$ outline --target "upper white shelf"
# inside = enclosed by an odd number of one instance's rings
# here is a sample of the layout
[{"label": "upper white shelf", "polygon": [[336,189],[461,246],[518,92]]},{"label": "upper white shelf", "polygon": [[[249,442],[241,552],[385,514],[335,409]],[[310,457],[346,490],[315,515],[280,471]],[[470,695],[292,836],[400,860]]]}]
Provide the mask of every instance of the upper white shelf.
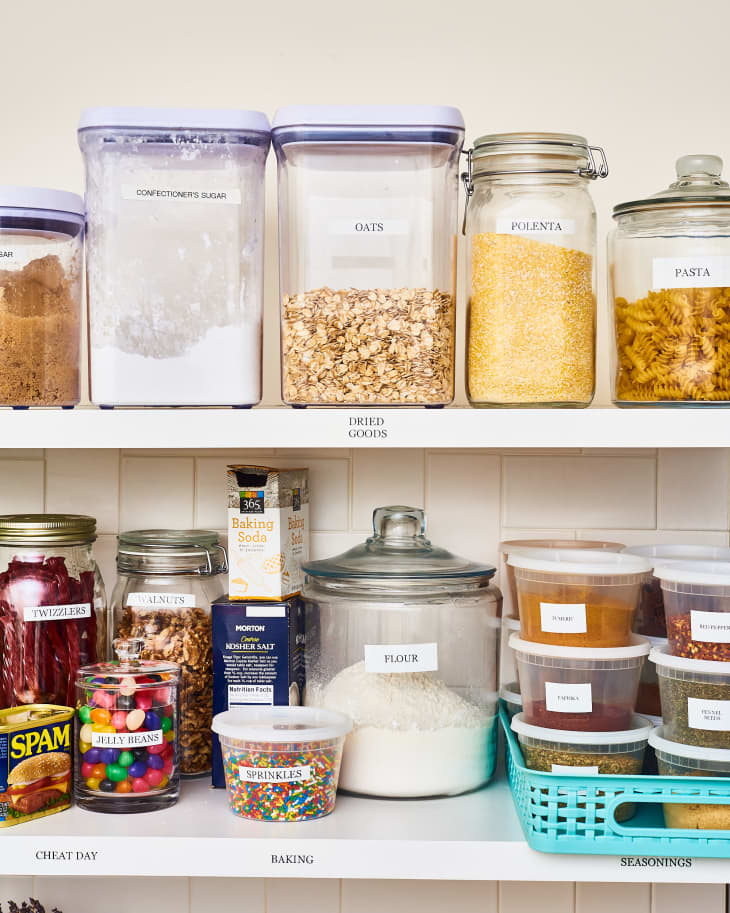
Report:
[{"label": "upper white shelf", "polygon": [[615,408],[563,409],[485,410],[457,407],[442,409],[403,408],[379,409],[258,407],[250,410],[214,409],[128,409],[106,410],[82,407],[68,411],[56,410],[0,411],[0,439],[2,447],[35,448],[212,448],[241,449],[281,447],[417,447],[452,448],[699,447],[730,446],[730,413],[721,409],[699,408],[622,410]]}]

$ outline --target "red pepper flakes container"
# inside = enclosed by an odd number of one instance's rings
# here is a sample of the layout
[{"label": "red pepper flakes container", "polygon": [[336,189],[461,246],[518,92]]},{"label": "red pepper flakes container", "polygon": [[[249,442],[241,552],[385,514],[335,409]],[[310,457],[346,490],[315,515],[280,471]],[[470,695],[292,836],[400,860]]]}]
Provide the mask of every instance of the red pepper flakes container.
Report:
[{"label": "red pepper flakes container", "polygon": [[20,704],[48,703],[62,705],[73,705],[75,674],[80,667],[104,658],[106,639],[106,598],[103,582],[92,553],[92,545],[96,538],[96,520],[89,516],[53,514],[0,515],[0,628],[2,632],[3,654],[0,670],[0,710]]},{"label": "red pepper flakes container", "polygon": [[663,597],[670,654],[684,658],[726,662],[730,661],[730,562],[708,561],[684,561],[654,568],[654,576],[660,580]]}]

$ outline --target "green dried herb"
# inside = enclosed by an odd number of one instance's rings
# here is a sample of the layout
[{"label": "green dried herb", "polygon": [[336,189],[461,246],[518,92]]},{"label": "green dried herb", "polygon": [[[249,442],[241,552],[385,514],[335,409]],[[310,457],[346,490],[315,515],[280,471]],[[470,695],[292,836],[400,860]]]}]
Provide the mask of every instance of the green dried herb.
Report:
[{"label": "green dried herb", "polygon": [[716,748],[730,748],[730,731],[722,731],[690,727],[688,720],[688,697],[709,701],[730,701],[730,684],[707,683],[691,680],[684,680],[660,676],[660,692],[665,735],[667,739],[689,745]]},{"label": "green dried herb", "polygon": [[602,754],[549,748],[542,746],[528,746],[523,744],[521,746],[526,765],[529,769],[551,772],[553,765],[581,767],[597,767],[599,774],[618,775],[628,775],[641,773],[642,765],[642,756],[637,757],[631,753]]}]

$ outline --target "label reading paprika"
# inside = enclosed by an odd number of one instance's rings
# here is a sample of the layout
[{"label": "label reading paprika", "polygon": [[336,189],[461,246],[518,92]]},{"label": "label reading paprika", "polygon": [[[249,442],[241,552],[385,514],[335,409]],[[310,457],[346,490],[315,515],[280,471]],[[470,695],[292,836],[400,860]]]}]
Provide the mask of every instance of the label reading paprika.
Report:
[{"label": "label reading paprika", "polygon": [[573,684],[545,682],[545,689],[546,709],[552,712],[579,713],[592,712],[592,690],[590,682]]}]

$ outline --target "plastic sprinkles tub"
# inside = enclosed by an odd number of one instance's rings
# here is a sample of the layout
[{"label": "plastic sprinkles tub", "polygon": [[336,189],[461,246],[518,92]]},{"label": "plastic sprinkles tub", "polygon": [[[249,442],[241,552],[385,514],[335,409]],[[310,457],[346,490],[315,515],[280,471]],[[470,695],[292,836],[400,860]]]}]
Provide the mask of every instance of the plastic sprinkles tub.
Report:
[{"label": "plastic sprinkles tub", "polygon": [[318,708],[300,707],[252,707],[226,711],[215,716],[212,727],[220,739],[230,809],[236,814],[249,819],[272,821],[299,821],[322,817],[333,812],[345,737],[352,728],[352,721],[343,714]]}]

